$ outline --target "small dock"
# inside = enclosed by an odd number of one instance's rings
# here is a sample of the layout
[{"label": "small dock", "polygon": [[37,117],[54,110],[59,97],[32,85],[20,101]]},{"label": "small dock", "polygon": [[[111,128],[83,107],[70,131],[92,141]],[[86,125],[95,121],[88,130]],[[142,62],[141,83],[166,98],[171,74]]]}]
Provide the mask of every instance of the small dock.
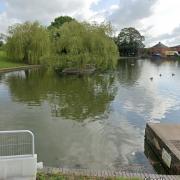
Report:
[{"label": "small dock", "polygon": [[176,175],[180,175],[180,125],[176,124],[158,124],[148,123],[146,127],[145,134],[145,140],[151,148],[154,153],[162,164],[169,174]]}]

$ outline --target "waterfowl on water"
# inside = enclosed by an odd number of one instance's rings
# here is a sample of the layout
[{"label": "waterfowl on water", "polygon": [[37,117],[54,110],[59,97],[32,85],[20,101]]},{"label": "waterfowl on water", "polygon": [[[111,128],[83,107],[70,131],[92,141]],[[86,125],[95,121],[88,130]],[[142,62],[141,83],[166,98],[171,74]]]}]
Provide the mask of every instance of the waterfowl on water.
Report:
[{"label": "waterfowl on water", "polygon": [[175,76],[174,72],[173,74],[172,72],[172,76]]},{"label": "waterfowl on water", "polygon": [[153,78],[153,77],[151,77],[150,79],[152,82]]},{"label": "waterfowl on water", "polygon": [[158,75],[161,77],[162,75],[163,74]]}]

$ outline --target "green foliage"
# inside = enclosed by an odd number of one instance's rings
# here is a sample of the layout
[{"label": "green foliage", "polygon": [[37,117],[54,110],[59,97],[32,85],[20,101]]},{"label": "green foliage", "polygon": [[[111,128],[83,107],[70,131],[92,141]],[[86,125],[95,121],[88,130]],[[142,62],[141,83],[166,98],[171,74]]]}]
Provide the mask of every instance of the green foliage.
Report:
[{"label": "green foliage", "polygon": [[5,41],[6,41],[6,35],[2,33],[0,33],[0,48],[1,50],[3,46]]},{"label": "green foliage", "polygon": [[86,65],[95,65],[97,69],[100,69],[104,70],[110,68],[115,68],[117,63],[118,55],[118,50],[116,45],[112,39],[107,35],[110,31],[109,25],[99,25],[95,24],[91,25],[86,23],[79,23],[75,21],[69,22],[71,23],[66,23],[58,29],[54,29],[52,32],[53,46],[54,57],[54,61],[51,61],[51,64],[61,69],[67,68],[71,68],[73,67],[81,69],[85,68]]},{"label": "green foliage", "polygon": [[4,34],[0,33],[0,50],[2,50],[4,46],[5,36]]},{"label": "green foliage", "polygon": [[144,37],[139,32],[139,31],[134,28],[130,27],[131,28],[126,28],[122,29],[115,41],[119,49],[120,54],[123,56],[136,56],[138,53],[138,49],[140,48],[144,48],[144,43],[143,45]]},{"label": "green foliage", "polygon": [[6,35],[2,33],[0,33],[0,39],[1,41],[5,41],[6,39]]},{"label": "green foliage", "polygon": [[116,67],[118,56],[118,50],[116,45],[110,36],[111,36],[112,32],[112,28],[110,24],[100,24],[102,25],[83,23],[79,23],[70,17],[65,16],[54,19],[56,20],[50,25],[52,26],[48,30],[37,22],[32,23],[28,22],[21,24],[17,24],[9,28],[9,34],[7,38],[7,42],[6,46],[7,52],[8,57],[15,61],[31,64],[47,63],[58,69],[62,70],[66,68],[73,68],[84,69],[85,67],[89,67],[94,66],[98,69],[104,70]]},{"label": "green foliage", "polygon": [[0,49],[2,47],[4,43],[2,42],[4,41],[0,41]]},{"label": "green foliage", "polygon": [[37,22],[32,23],[28,22],[27,22],[23,24],[17,24],[9,28],[9,35],[7,39],[7,43],[6,45],[7,51],[7,55],[12,59],[16,61],[18,61],[30,64],[40,64],[41,60],[45,58],[47,56],[49,56],[51,48],[49,34],[47,30]]},{"label": "green foliage", "polygon": [[49,29],[53,28],[57,28],[61,27],[64,23],[74,21],[76,20],[71,17],[67,16],[61,16],[57,18],[55,18],[55,19],[52,23],[51,21],[51,25],[48,27]]}]

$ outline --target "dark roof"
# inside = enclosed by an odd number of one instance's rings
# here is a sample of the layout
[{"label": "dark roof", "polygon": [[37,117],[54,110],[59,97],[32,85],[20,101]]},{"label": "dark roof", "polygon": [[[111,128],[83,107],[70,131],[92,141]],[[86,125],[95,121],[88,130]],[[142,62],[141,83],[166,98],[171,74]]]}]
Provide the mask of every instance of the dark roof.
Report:
[{"label": "dark roof", "polygon": [[180,48],[180,45],[175,46],[171,47],[172,48]]},{"label": "dark roof", "polygon": [[169,48],[160,42],[159,43],[152,47],[153,48]]}]

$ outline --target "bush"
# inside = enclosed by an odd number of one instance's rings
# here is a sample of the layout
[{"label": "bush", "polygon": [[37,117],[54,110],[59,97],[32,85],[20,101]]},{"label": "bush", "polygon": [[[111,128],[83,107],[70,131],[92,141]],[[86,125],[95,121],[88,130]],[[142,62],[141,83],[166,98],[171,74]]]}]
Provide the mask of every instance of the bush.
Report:
[{"label": "bush", "polygon": [[31,22],[27,22],[23,24],[17,24],[9,28],[9,35],[7,39],[7,43],[6,46],[7,50],[7,54],[10,58],[10,59],[30,64],[40,64],[41,60],[48,56],[49,56],[51,50],[49,33],[48,32],[45,27],[41,26],[38,22],[30,23]]}]

